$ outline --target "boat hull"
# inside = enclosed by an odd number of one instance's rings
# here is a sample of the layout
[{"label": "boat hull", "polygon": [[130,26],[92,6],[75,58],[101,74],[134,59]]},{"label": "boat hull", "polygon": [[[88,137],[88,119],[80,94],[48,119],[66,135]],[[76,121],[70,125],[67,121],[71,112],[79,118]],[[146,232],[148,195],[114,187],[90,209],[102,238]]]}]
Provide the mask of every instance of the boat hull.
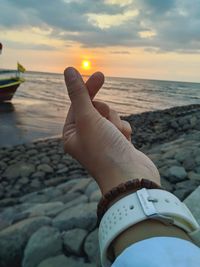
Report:
[{"label": "boat hull", "polygon": [[13,80],[13,79],[8,80],[8,79],[6,80],[0,80],[0,102],[9,101],[12,99],[16,91],[19,86],[24,80],[19,79],[14,81]]}]

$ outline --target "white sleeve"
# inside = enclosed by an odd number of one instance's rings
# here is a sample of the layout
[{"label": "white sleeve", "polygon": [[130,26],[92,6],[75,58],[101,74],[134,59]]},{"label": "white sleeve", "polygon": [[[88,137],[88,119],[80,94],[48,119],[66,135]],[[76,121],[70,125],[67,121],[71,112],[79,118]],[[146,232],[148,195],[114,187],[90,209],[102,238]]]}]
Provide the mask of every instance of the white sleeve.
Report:
[{"label": "white sleeve", "polygon": [[146,239],[133,244],[126,249],[117,257],[111,267],[161,267],[159,266],[166,267],[200,267],[200,248],[195,245],[191,242],[179,238],[169,237],[154,237],[152,238]]}]

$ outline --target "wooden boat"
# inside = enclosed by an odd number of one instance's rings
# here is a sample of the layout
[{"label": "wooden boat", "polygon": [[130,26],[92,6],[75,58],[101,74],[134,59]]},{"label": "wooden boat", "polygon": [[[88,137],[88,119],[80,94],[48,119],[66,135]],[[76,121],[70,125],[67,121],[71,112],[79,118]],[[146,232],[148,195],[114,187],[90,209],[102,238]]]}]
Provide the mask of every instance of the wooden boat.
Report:
[{"label": "wooden boat", "polygon": [[0,79],[0,102],[9,101],[12,99],[16,91],[20,84],[24,82],[25,80],[23,78],[19,77],[10,77],[12,78]]},{"label": "wooden boat", "polygon": [[26,80],[20,77],[20,73],[26,72],[25,71],[25,69],[21,64],[17,63],[17,70],[0,70],[0,75],[5,74],[11,74],[11,77],[7,78],[4,78],[0,79],[0,102],[9,101],[12,99],[17,89],[20,85],[22,83]]}]

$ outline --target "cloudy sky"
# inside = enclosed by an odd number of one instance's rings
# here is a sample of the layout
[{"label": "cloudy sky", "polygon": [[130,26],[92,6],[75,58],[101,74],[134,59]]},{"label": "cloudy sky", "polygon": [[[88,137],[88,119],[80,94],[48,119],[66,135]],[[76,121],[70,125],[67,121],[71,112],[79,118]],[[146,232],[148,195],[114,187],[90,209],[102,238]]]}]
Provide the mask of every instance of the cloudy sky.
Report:
[{"label": "cloudy sky", "polygon": [[[3,52],[0,58],[0,68],[14,68],[17,61],[21,63],[29,70],[56,72],[62,72],[66,66],[74,65],[84,73],[100,70],[108,76],[115,76],[175,80],[196,81],[200,83],[200,0],[97,0],[0,0],[0,41],[4,46]],[[89,60],[92,68],[88,71],[81,69],[81,60]]]}]

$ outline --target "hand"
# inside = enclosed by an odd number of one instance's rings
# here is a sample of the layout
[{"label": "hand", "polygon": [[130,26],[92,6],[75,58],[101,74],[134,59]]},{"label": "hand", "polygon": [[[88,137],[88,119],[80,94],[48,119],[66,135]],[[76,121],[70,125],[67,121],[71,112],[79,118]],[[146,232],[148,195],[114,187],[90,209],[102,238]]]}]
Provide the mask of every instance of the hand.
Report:
[{"label": "hand", "polygon": [[92,75],[85,85],[80,74],[76,69],[70,67],[65,70],[64,74],[69,96],[71,101],[71,105],[67,116],[63,131],[64,146],[64,150],[78,160],[89,172],[95,179],[99,185],[103,195],[112,188],[125,181],[136,178],[146,178],[160,184],[160,177],[157,169],[151,160],[145,154],[134,148],[130,141],[131,131],[130,125],[126,122],[121,120],[117,113],[106,104],[98,101],[92,100],[103,84],[104,80],[103,74],[98,72]]}]

